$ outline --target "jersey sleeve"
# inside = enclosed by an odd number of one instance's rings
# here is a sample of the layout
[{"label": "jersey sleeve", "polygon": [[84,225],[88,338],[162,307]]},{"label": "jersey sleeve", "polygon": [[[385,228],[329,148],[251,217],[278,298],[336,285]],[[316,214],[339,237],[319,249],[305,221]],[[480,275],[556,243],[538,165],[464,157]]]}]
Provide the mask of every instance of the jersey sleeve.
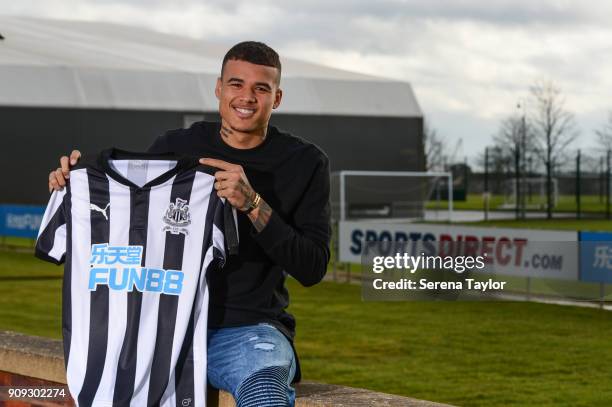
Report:
[{"label": "jersey sleeve", "polygon": [[238,240],[237,219],[236,211],[226,200],[219,200],[214,208],[214,213],[212,217],[212,229],[209,243],[206,254],[204,258],[203,268],[207,270],[211,268],[218,269],[222,268],[225,264],[227,257],[238,253]]},{"label": "jersey sleeve", "polygon": [[65,201],[67,197],[66,192],[67,187],[60,191],[54,191],[46,208],[38,234],[35,250],[36,257],[57,264],[63,263],[65,257],[66,249],[67,232],[66,227],[66,209]]}]

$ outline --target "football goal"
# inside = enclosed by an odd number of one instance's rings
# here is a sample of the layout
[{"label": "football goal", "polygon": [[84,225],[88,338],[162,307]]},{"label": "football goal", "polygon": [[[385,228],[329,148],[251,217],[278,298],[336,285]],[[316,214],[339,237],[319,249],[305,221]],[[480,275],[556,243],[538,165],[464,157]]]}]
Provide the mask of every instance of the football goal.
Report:
[{"label": "football goal", "polygon": [[[505,181],[503,186],[504,194],[504,200],[501,209],[516,209],[518,203],[520,208],[524,202],[524,208],[534,210],[542,210],[546,209],[547,201],[546,177],[519,178],[517,183],[517,178],[511,178]],[[558,180],[552,177],[552,202],[553,208],[557,205],[559,193]]]},{"label": "football goal", "polygon": [[[332,173],[331,197],[333,219],[338,220],[365,219],[375,218],[382,219],[386,218],[396,220],[400,219],[409,220],[421,219],[425,217],[425,211],[429,207],[445,213],[448,220],[452,218],[453,204],[452,197],[453,180],[451,172],[376,171],[361,171],[346,170]],[[439,199],[442,194],[444,199]],[[437,201],[437,205],[431,201]]]}]

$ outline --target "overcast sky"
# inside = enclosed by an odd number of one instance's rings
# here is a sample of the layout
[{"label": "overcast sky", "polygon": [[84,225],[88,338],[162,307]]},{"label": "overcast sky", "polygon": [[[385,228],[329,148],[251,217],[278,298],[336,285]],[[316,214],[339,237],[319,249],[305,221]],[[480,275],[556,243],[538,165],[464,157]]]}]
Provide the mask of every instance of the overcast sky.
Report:
[{"label": "overcast sky", "polygon": [[219,0],[20,0],[0,3],[1,14],[118,22],[230,44],[247,39],[262,40],[278,50],[280,54],[347,69],[404,80],[411,83],[422,108],[434,128],[453,145],[461,137],[465,146],[459,155],[475,156],[489,142],[501,118],[515,112],[516,101],[528,95],[529,85],[540,79],[553,80],[563,91],[568,109],[575,113],[582,147],[593,144],[594,130],[602,125],[612,107],[612,0],[565,1],[561,0],[398,0],[371,1],[351,0],[225,1]]}]

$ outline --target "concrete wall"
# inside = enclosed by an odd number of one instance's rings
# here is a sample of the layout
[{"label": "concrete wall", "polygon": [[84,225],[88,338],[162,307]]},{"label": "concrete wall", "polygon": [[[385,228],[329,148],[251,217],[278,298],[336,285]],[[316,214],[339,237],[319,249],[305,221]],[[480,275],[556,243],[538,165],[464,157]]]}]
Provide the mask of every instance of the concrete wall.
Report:
[{"label": "concrete wall", "polygon": [[[7,394],[9,388],[42,386],[48,388],[54,388],[63,387],[66,382],[62,346],[61,341],[52,339],[25,335],[7,331],[0,331],[0,406],[3,401],[8,399]],[[342,407],[346,406],[357,407],[385,406],[390,407],[443,407],[448,405],[405,397],[375,392],[356,388],[312,382],[301,382],[296,385],[296,407]],[[235,403],[231,395],[225,392],[209,388],[207,395],[207,405],[211,407],[235,407]],[[40,399],[31,401],[20,399],[9,405],[30,406],[40,406]],[[68,395],[68,400],[51,402],[45,406],[73,405]],[[66,395],[68,392],[64,386]]]}]

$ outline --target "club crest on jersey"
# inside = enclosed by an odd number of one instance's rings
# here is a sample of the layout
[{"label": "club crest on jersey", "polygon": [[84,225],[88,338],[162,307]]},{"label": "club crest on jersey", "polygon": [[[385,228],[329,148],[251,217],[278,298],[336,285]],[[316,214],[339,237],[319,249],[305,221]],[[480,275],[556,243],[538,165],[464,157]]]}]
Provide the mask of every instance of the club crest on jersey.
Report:
[{"label": "club crest on jersey", "polygon": [[164,232],[170,231],[173,234],[177,234],[181,233],[188,235],[187,227],[191,222],[188,201],[177,197],[175,203],[170,202],[168,209],[167,209],[163,218],[163,222],[166,224],[163,228]]}]

